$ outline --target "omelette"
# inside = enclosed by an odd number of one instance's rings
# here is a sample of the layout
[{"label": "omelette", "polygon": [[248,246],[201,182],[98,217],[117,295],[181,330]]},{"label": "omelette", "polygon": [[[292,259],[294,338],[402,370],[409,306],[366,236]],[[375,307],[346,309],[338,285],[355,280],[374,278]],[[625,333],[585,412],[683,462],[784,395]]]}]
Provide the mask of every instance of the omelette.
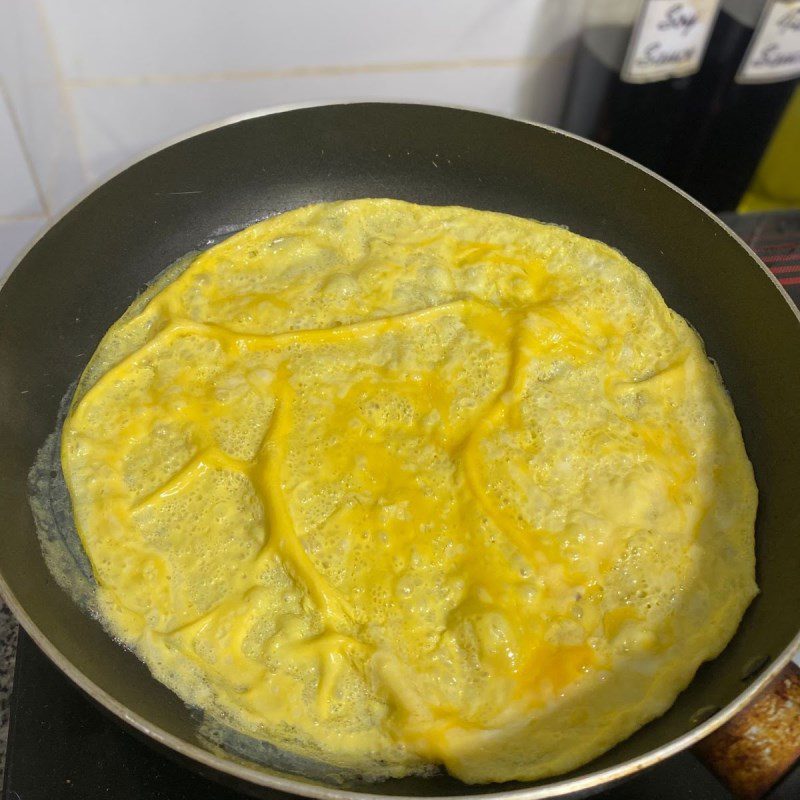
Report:
[{"label": "omelette", "polygon": [[497,213],[377,198],[310,205],[255,224],[164,273],[105,335],[82,378],[62,432],[62,463],[77,528],[96,582],[96,603],[104,624],[183,700],[240,732],[373,780],[444,769],[468,783],[539,779],[581,766],[668,709],[700,664],[723,650],[757,590],[754,577],[755,482],[730,399],[696,332],[663,301],[645,273],[612,248],[551,225]]}]

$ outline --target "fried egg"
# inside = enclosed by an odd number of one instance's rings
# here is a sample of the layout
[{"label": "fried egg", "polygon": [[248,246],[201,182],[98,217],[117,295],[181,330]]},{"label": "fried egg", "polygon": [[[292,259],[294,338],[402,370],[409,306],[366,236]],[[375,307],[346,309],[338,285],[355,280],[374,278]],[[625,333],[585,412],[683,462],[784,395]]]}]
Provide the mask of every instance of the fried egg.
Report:
[{"label": "fried egg", "polygon": [[255,224],[163,275],[106,334],[84,374],[62,433],[62,462],[78,531],[96,579],[97,603],[107,629],[134,650],[156,677],[188,702],[241,732],[375,780],[444,768],[467,783],[536,779],[575,769],[669,708],[701,663],[722,651],[755,593],[753,539],[757,492],[731,401],[696,332],[666,304],[646,275],[616,250],[556,226],[486,211],[366,199],[307,206]]}]

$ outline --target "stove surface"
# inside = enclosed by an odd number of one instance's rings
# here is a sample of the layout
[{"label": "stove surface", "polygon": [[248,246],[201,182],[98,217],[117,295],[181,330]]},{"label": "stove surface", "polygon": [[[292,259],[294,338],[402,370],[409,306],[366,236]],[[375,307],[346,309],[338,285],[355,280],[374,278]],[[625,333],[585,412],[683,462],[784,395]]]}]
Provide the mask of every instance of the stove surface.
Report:
[{"label": "stove surface", "polygon": [[[11,707],[11,716],[3,800],[45,800],[110,798],[122,800],[238,800],[245,796],[223,787],[162,755],[136,737],[118,721],[91,701],[52,665],[25,633],[20,630]],[[601,800],[731,800],[732,795],[689,753],[683,753],[612,789],[593,796]],[[800,213],[775,213],[726,219],[762,257],[796,302],[800,305]],[[767,800],[797,800],[800,796],[800,764],[770,795]],[[273,792],[275,799],[289,797],[279,792]]]},{"label": "stove surface", "polygon": [[[138,739],[117,720],[90,700],[55,667],[24,632],[20,630],[10,726],[3,800],[92,800],[102,798],[126,800],[241,800],[244,796],[179,765]],[[593,796],[599,800],[730,800],[732,796],[700,763],[691,753],[683,753],[610,790]],[[800,766],[770,794],[768,800],[796,800],[800,795]],[[272,794],[278,800],[284,800],[290,796],[276,791]]]}]

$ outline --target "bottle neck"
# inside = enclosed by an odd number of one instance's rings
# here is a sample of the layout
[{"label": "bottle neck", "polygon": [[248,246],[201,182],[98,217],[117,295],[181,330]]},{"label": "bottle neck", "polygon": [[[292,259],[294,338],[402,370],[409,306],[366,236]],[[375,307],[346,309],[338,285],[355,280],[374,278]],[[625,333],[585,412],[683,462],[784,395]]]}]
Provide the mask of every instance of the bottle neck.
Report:
[{"label": "bottle neck", "polygon": [[729,15],[742,25],[749,28],[755,28],[766,4],[767,0],[722,0],[721,6],[721,10]]}]

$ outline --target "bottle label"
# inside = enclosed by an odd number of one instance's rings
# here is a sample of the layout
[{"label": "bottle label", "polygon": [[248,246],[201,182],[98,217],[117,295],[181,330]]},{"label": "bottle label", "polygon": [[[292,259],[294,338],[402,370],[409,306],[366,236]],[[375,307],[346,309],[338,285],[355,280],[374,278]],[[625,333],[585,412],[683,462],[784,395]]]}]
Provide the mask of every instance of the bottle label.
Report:
[{"label": "bottle label", "polygon": [[691,75],[699,70],[717,14],[720,0],[645,0],[636,21],[621,72],[622,81],[632,83],[644,83]]},{"label": "bottle label", "polygon": [[800,0],[770,0],[765,7],[735,80],[740,83],[754,83],[775,82],[800,77]]}]

